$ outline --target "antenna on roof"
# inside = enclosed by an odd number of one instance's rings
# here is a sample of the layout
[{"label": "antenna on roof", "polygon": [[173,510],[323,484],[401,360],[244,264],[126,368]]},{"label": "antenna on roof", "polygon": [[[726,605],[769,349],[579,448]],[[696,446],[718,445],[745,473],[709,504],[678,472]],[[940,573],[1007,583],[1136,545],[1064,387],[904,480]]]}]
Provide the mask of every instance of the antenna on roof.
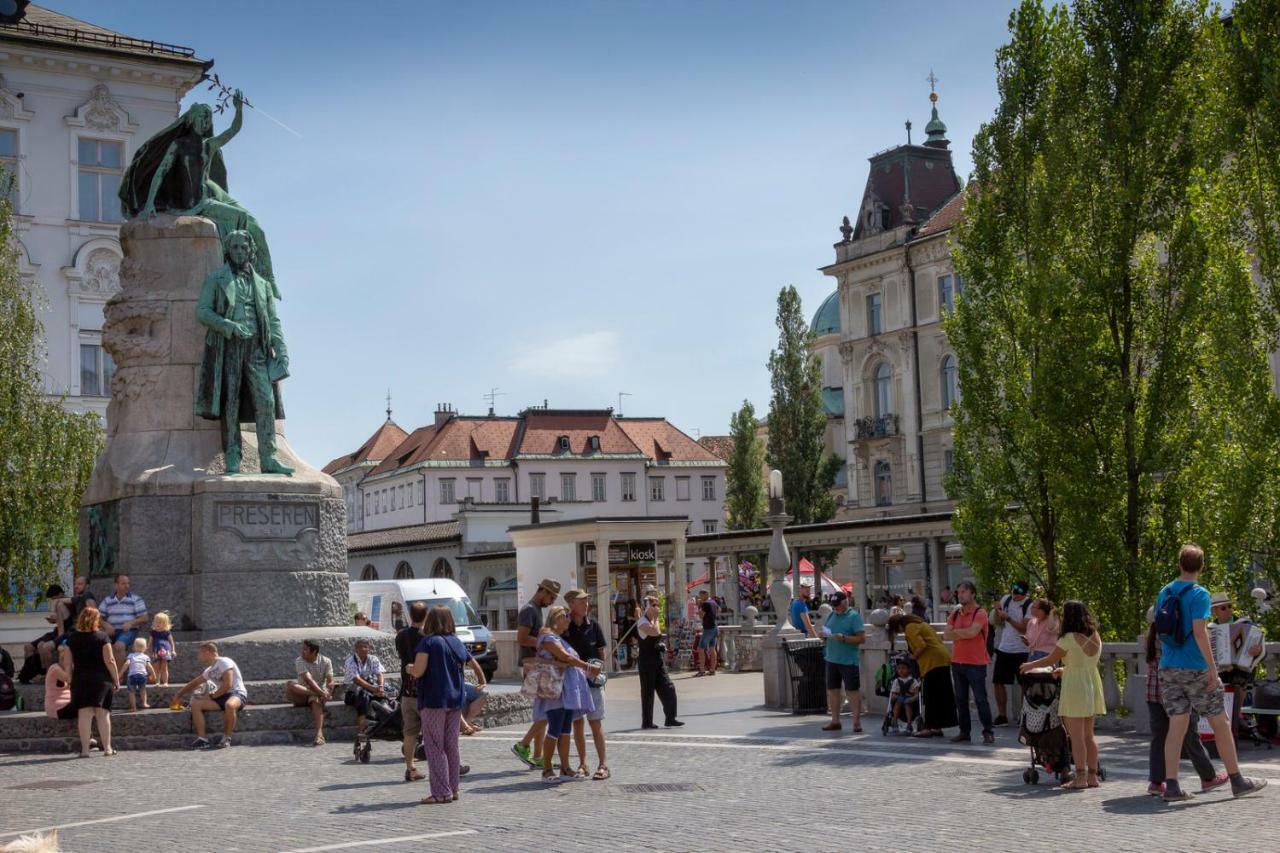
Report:
[{"label": "antenna on roof", "polygon": [[499,387],[491,387],[490,391],[482,396],[482,399],[486,399],[489,403],[489,410],[488,415],[492,418],[495,414],[495,406],[497,397],[506,395],[505,392],[500,392]]},{"label": "antenna on roof", "polygon": [[392,416],[391,392],[388,387],[386,397],[386,410],[387,420],[391,422]]},{"label": "antenna on roof", "polygon": [[623,417],[623,398],[626,396],[633,396],[632,393],[619,391],[618,394],[618,405],[615,417]]}]

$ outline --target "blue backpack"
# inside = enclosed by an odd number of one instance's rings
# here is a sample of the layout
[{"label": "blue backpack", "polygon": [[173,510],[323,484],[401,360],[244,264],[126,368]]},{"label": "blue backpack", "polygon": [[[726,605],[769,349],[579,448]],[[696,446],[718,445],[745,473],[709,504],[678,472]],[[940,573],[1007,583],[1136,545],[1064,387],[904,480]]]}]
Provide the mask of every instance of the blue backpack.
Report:
[{"label": "blue backpack", "polygon": [[1191,633],[1183,623],[1183,616],[1181,604],[1182,596],[1189,590],[1193,588],[1194,584],[1189,584],[1176,593],[1167,595],[1160,604],[1155,615],[1155,627],[1163,642],[1175,646],[1182,646]]}]

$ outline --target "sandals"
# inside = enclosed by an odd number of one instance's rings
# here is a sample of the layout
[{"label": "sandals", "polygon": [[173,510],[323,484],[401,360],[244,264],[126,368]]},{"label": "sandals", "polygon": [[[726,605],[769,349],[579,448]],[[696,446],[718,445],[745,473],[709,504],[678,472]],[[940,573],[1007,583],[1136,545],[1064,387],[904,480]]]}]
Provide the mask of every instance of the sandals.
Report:
[{"label": "sandals", "polygon": [[445,797],[440,797],[431,796],[421,799],[419,803],[429,805],[450,803],[452,799]]},{"label": "sandals", "polygon": [[405,782],[419,781],[427,777],[415,768],[411,770],[406,769],[404,776]]},{"label": "sandals", "polygon": [[114,748],[104,750],[104,756],[109,757],[113,757],[118,755],[118,751]]},{"label": "sandals", "polygon": [[609,779],[611,777],[611,773],[608,767],[602,764],[593,775],[591,778],[596,781]]},{"label": "sandals", "polygon": [[1089,768],[1087,771],[1087,788],[1096,788],[1100,787],[1100,782],[1098,770],[1094,768]]},{"label": "sandals", "polygon": [[823,731],[838,731],[842,730],[842,725],[839,723],[830,723],[825,725],[820,729]]}]

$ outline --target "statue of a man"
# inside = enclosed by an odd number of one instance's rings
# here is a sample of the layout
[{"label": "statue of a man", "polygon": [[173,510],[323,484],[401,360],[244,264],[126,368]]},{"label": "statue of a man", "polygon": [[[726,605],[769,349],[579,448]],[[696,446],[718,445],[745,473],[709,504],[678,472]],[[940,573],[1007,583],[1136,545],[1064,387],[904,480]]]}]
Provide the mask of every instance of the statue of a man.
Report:
[{"label": "statue of a man", "polygon": [[293,470],[276,460],[274,420],[284,418],[277,382],[288,376],[288,356],[276,312],[273,285],[254,270],[255,242],[249,231],[232,231],[223,242],[226,263],[206,278],[196,310],[197,318],[207,329],[196,401],[196,413],[205,419],[221,419],[226,474],[239,473],[242,456],[241,422],[255,423],[262,473],[293,474]]}]

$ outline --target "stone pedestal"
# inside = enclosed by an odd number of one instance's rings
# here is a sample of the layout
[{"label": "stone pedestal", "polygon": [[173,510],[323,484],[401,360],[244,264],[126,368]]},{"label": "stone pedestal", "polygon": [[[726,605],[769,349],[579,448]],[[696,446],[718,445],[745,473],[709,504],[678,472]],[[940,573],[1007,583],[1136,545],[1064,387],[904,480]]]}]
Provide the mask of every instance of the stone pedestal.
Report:
[{"label": "stone pedestal", "polygon": [[163,215],[122,226],[122,290],[108,303],[102,342],[117,364],[108,411],[108,438],[82,502],[80,568],[89,572],[99,595],[106,594],[111,576],[126,571],[151,612],[169,611],[178,630],[213,633],[350,624],[345,551],[345,506],[338,483],[300,459],[287,444],[280,420],[276,424],[278,458],[296,471],[293,476],[261,474],[252,426],[245,425],[243,474],[226,476],[219,422],[195,416],[196,385],[206,332],[194,314],[204,279],[224,262],[216,225],[204,218]]}]

